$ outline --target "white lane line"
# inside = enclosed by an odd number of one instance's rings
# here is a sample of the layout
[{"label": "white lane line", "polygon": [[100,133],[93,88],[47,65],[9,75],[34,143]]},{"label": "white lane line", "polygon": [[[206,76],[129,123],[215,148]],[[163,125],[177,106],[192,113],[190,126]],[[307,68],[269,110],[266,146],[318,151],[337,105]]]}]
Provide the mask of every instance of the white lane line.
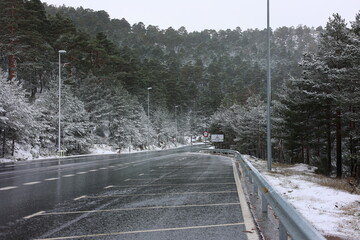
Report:
[{"label": "white lane line", "polygon": [[105,170],[109,168],[101,167],[103,168],[98,168],[101,170]]},{"label": "white lane line", "polygon": [[85,195],[78,197],[73,200],[75,201],[88,197]]},{"label": "white lane line", "polygon": [[11,189],[15,189],[18,187],[16,186],[10,186],[6,187],[0,188],[0,191],[11,190]]},{"label": "white lane line", "polygon": [[108,186],[107,186],[103,189],[107,189],[115,187],[113,186],[115,185],[110,185]]},{"label": "white lane line", "polygon": [[140,174],[138,175],[141,176],[142,176],[146,174],[142,173]]},{"label": "white lane line", "polygon": [[197,195],[205,194],[203,195],[220,194],[233,193],[237,193],[237,191],[215,191],[213,192],[177,192],[173,193],[169,192],[161,193],[153,193],[135,194],[117,194],[111,195],[93,196],[89,196],[86,198],[91,198],[95,199],[100,198],[111,198],[124,197],[143,196],[152,196],[171,195],[194,195],[199,194]]},{"label": "white lane line", "polygon": [[95,169],[91,169],[93,170],[89,170],[89,172],[97,172],[99,170]]},{"label": "white lane line", "polygon": [[48,178],[43,181],[50,181],[59,180],[59,178]]},{"label": "white lane line", "polygon": [[[246,199],[245,196],[241,181],[240,180],[240,176],[239,176],[235,162],[233,160],[233,171],[235,179],[237,190],[238,188],[238,193],[239,201],[242,207],[241,208],[245,226],[245,229],[247,233],[248,240],[253,240],[260,239],[260,237],[257,232],[252,230],[256,229],[256,226],[251,213]],[[256,232],[253,234],[251,233]],[[243,172],[240,173],[243,174]]]},{"label": "white lane line", "polygon": [[67,175],[61,176],[66,178],[68,177],[72,177],[75,176],[74,174],[71,174]]},{"label": "white lane line", "polygon": [[25,217],[22,218],[24,219],[29,219],[38,215],[44,214],[46,212],[44,211],[40,211],[38,212],[33,214]]},{"label": "white lane line", "polygon": [[[136,187],[134,188],[141,187],[155,187],[160,186],[158,187],[165,186],[183,186],[188,185],[186,186],[207,185],[236,185],[236,183],[184,183],[180,184],[150,184],[144,185],[146,184],[140,185],[141,184],[127,185],[117,185],[112,187],[117,188],[127,188]],[[130,179],[125,179],[126,182],[132,180]]]},{"label": "white lane line", "polygon": [[110,166],[108,167],[110,168],[115,168],[117,166],[112,165]]},{"label": "white lane line", "polygon": [[[129,180],[134,181],[141,181],[156,180],[160,180],[160,177],[156,178],[137,178],[139,179],[132,178]],[[161,180],[183,180],[187,181],[185,180],[190,180],[191,182],[192,178],[161,178]],[[214,178],[217,179],[224,179],[222,178]],[[228,182],[231,183],[235,183],[233,182]]]},{"label": "white lane line", "polygon": [[211,207],[215,207],[236,206],[240,206],[240,203],[236,202],[238,203],[229,203],[209,204],[189,205],[176,205],[170,206],[172,205],[166,206],[157,206],[147,207],[127,208],[106,209],[100,210],[89,210],[79,211],[59,212],[53,212],[41,214],[41,215],[45,216],[54,215],[68,215],[72,214],[91,213],[114,212],[119,211],[124,211],[145,210],[149,210],[166,209],[187,208],[192,208]]},{"label": "white lane line", "polygon": [[224,227],[237,226],[244,225],[244,223],[243,222],[239,222],[237,223],[221,224],[217,225],[213,225],[195,226],[184,227],[174,228],[154,229],[144,230],[133,231],[123,232],[118,232],[102,233],[96,234],[82,235],[72,236],[58,237],[52,238],[36,239],[39,240],[51,240],[72,239],[86,238],[95,237],[101,237],[110,236],[123,235],[132,234],[145,233],[160,232],[173,231],[188,230],[195,229],[216,228]]},{"label": "white lane line", "polygon": [[28,186],[29,185],[33,185],[41,183],[42,182],[36,181],[35,182],[31,182],[25,183],[22,185]]},{"label": "white lane line", "polygon": [[88,173],[86,172],[79,172],[77,173],[76,174],[80,175]]}]

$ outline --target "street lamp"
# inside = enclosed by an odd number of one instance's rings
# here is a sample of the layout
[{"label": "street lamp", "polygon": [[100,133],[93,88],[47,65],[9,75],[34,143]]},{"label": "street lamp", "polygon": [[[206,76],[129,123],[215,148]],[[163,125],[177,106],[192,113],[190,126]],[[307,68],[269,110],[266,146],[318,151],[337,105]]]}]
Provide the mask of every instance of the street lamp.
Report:
[{"label": "street lamp", "polygon": [[177,140],[178,130],[177,113],[177,108],[180,106],[176,105],[175,108],[175,116],[176,130],[176,139],[175,143],[177,147],[178,138]]},{"label": "street lamp", "polygon": [[59,101],[58,105],[59,109],[58,114],[59,115],[58,118],[58,150],[60,157],[61,155],[61,54],[65,54],[67,52],[64,50],[60,50],[58,51],[59,55]]},{"label": "street lamp", "polygon": [[148,114],[148,124],[147,129],[148,127],[147,132],[147,144],[149,147],[149,133],[150,117],[149,111],[150,107],[150,91],[152,88],[153,87],[149,87],[147,88],[148,92],[148,112],[147,110]]},{"label": "street lamp", "polygon": [[271,79],[270,58],[270,0],[267,0],[267,37],[268,47],[267,68],[267,167],[270,172],[272,163],[271,134]]}]

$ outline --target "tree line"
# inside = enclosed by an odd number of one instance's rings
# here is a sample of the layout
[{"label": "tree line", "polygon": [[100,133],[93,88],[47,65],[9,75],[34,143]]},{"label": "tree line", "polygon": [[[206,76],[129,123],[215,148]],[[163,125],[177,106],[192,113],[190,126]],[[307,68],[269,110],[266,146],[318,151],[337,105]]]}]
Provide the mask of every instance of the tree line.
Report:
[{"label": "tree line", "polygon": [[[208,30],[189,32],[183,27],[176,30],[172,28],[162,29],[152,25],[146,26],[142,22],[131,25],[124,19],[110,19],[106,11],[94,11],[89,9],[47,5],[39,0],[1,0],[0,5],[0,57],[2,73],[2,98],[0,102],[0,121],[3,155],[11,153],[16,143],[26,143],[44,154],[56,151],[57,133],[57,109],[58,51],[63,49],[68,52],[62,56],[63,76],[63,131],[60,136],[67,153],[88,152],[92,144],[103,143],[119,148],[135,147],[146,148],[149,144],[163,146],[184,140],[184,136],[197,135],[207,128],[215,132],[226,132],[228,148],[232,145],[242,151],[264,157],[264,108],[266,65],[266,30],[253,29],[243,30],[239,27],[233,30]],[[314,62],[334,62],[324,50],[333,51],[342,56],[343,52],[334,45],[325,45],[325,36],[331,32],[330,26],[314,28],[300,25],[296,27],[283,27],[273,30],[271,34],[273,94],[274,100],[273,122],[274,126],[273,146],[276,151],[275,157],[281,161],[295,162],[328,163],[329,156],[333,159],[336,134],[336,119],[342,118],[341,136],[343,149],[351,145],[352,159],[358,152],[358,139],[356,119],[345,123],[349,116],[357,115],[356,102],[351,105],[351,113],[340,99],[344,100],[340,93],[346,91],[356,92],[354,80],[338,89],[338,99],[329,101],[333,93],[319,94],[326,89],[320,86],[320,82],[330,90],[337,89],[330,85],[341,81],[327,78],[328,83],[318,80],[330,72],[320,73],[319,68]],[[352,45],[358,35],[356,27],[358,17],[349,29],[345,25],[346,46]],[[325,114],[310,101],[310,96],[321,104],[328,103],[329,115]],[[303,89],[311,80],[322,91]],[[20,103],[9,100],[16,96],[20,96],[25,107],[18,108]],[[344,69],[339,62],[338,67],[331,67],[333,73],[338,68],[337,78]],[[148,93],[151,101],[148,118],[147,105]],[[357,56],[352,51],[346,50],[349,57]],[[343,107],[337,116],[335,109]],[[355,57],[350,65],[356,66]],[[356,79],[356,70],[351,73]],[[352,141],[347,140],[350,133]],[[304,120],[306,115],[310,121]],[[310,125],[304,129],[305,123]]]},{"label": "tree line", "polygon": [[[316,51],[304,51],[299,65],[301,69],[301,76],[290,75],[283,81],[281,90],[274,93],[272,126],[273,130],[272,143],[275,159],[282,162],[295,163],[305,163],[318,166],[321,173],[328,174],[334,173],[338,177],[351,174],[356,164],[359,164],[360,154],[360,42],[360,11],[349,27],[339,14],[334,14],[327,23],[318,40],[318,47]],[[265,157],[266,139],[265,106],[262,97],[252,96],[243,104],[234,104],[229,107],[223,107],[216,112],[213,119],[214,128],[228,133],[232,133],[240,150],[261,157]]]}]

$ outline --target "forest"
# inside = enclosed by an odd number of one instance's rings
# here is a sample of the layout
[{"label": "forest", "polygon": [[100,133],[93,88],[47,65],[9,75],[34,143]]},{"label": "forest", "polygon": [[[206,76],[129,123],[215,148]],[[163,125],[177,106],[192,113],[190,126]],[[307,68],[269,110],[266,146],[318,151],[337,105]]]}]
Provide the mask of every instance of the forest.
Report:
[{"label": "forest", "polygon": [[[49,5],[38,0],[0,0],[0,117],[0,158],[13,156],[21,147],[36,157],[56,154],[58,138],[58,110],[59,50],[65,50],[66,54],[61,54],[62,81],[61,96],[61,141],[63,150],[69,155],[88,153],[95,144],[105,144],[117,149],[148,149],[152,146],[163,148],[180,143],[185,144],[190,137],[197,138],[205,130],[215,134],[225,134],[225,142],[222,147],[236,149],[245,154],[266,158],[266,126],[265,121],[266,107],[266,29],[229,29],[217,31],[209,29],[201,31],[188,32],[185,27],[163,29],[150,25],[146,26],[141,22],[132,25],[125,19],[111,19],[105,11]],[[339,177],[349,174],[360,157],[360,11],[349,24],[338,14],[334,13],[323,27],[296,26],[271,29],[272,116],[272,145],[275,161],[290,163],[306,163],[317,166],[322,174],[334,174]]]}]

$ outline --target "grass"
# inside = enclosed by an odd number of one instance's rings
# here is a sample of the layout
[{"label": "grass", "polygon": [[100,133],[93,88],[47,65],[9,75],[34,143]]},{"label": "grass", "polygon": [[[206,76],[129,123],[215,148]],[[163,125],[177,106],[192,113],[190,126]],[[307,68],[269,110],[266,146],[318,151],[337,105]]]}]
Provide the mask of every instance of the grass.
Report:
[{"label": "grass", "polygon": [[332,178],[328,177],[319,175],[313,175],[309,180],[318,184],[322,186],[328,187],[333,189],[345,191],[355,194],[360,194],[360,189],[358,188],[354,188],[354,186],[349,183],[349,179],[342,178],[344,179]]}]

